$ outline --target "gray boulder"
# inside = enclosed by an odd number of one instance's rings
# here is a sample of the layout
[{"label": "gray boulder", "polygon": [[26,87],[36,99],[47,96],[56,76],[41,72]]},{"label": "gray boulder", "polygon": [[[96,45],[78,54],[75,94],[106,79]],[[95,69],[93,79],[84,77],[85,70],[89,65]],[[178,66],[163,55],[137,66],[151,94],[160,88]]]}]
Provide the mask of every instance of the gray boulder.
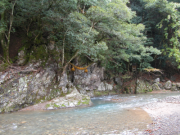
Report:
[{"label": "gray boulder", "polygon": [[26,61],[25,48],[23,48],[23,49],[19,51],[18,56],[17,64],[19,65],[23,65],[25,62]]},{"label": "gray boulder", "polygon": [[113,90],[113,86],[109,84],[103,82],[102,81],[98,87],[98,91],[102,91],[109,90],[109,91]]},{"label": "gray boulder", "polygon": [[155,83],[152,85],[152,89],[155,90],[161,90],[160,86],[159,88],[159,83]]},{"label": "gray boulder", "polygon": [[159,83],[160,82],[160,78],[156,78],[153,82],[155,83]]},{"label": "gray boulder", "polygon": [[158,83],[158,85],[160,89],[164,89],[163,85],[160,83]]},{"label": "gray boulder", "polygon": [[144,93],[150,91],[152,91],[152,87],[150,83],[143,80],[137,80],[137,84],[136,91],[138,93]]},{"label": "gray boulder", "polygon": [[171,88],[172,91],[177,91],[178,90],[176,86],[174,84]]},{"label": "gray boulder", "polygon": [[88,67],[88,73],[85,73],[84,70],[75,70],[74,76],[74,80],[73,84],[77,86],[79,86],[85,90],[94,90],[98,89],[99,86],[104,78],[104,69],[102,68],[97,67],[97,65],[95,64],[91,65],[93,66]]},{"label": "gray boulder", "polygon": [[86,95],[80,94],[75,87],[70,88],[73,89],[70,91],[73,91],[69,94],[68,94],[64,97],[58,97],[52,100],[46,104],[46,108],[44,109],[55,109],[60,108],[75,107],[85,105],[91,105],[92,103],[90,97]]},{"label": "gray boulder", "polygon": [[124,85],[123,84],[123,82],[121,78],[119,77],[117,77],[114,79],[116,84],[120,86]]},{"label": "gray boulder", "polygon": [[103,95],[107,95],[113,91],[114,87],[112,84],[108,84],[107,82],[104,82],[104,68],[97,67],[97,66],[98,65],[94,64],[89,67],[88,68],[88,73],[86,73],[82,70],[75,70],[74,76],[74,80],[73,84],[79,88],[80,89],[80,93],[85,93],[89,95],[91,97],[98,95],[98,96]]},{"label": "gray boulder", "polygon": [[177,88],[180,89],[180,83],[176,83]]},{"label": "gray boulder", "polygon": [[166,90],[170,90],[172,86],[172,84],[170,80],[166,82],[164,86],[164,87]]}]

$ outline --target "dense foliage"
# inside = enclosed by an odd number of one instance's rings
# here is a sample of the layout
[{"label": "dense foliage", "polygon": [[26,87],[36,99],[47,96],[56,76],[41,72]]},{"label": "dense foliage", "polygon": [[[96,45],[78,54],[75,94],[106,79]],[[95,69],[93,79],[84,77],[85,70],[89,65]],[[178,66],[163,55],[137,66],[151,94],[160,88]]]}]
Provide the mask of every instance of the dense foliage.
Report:
[{"label": "dense foliage", "polygon": [[136,64],[141,69],[153,66],[161,68],[165,67],[166,63],[170,56],[176,61],[172,61],[177,68],[180,61],[179,44],[179,39],[180,33],[179,28],[180,24],[179,15],[179,10],[180,4],[172,0],[124,0],[0,0],[0,38],[4,56],[3,57],[4,62],[9,62],[9,51],[10,37],[13,32],[18,33],[22,38],[23,46],[26,51],[27,59],[31,59],[32,51],[35,52],[44,46],[48,46],[51,42],[55,43],[55,49],[59,54],[52,55],[52,52],[47,52],[47,58],[42,52],[36,52],[43,55],[46,60],[50,57],[56,60],[65,71],[68,64],[78,57],[82,60],[100,63],[108,71],[115,74],[121,72],[129,71],[132,64]]}]

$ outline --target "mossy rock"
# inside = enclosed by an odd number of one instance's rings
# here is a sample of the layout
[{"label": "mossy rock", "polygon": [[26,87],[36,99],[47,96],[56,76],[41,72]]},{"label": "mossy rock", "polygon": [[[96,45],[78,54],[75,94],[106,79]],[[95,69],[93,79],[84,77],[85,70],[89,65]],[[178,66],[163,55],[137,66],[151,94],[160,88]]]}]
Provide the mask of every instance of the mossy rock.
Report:
[{"label": "mossy rock", "polygon": [[60,106],[54,103],[53,106],[55,108],[60,108]]},{"label": "mossy rock", "polygon": [[95,90],[94,92],[94,96],[105,96],[109,95],[109,91],[99,91]]},{"label": "mossy rock", "polygon": [[91,100],[85,100],[85,101],[81,103],[84,105],[89,105],[90,101]]}]

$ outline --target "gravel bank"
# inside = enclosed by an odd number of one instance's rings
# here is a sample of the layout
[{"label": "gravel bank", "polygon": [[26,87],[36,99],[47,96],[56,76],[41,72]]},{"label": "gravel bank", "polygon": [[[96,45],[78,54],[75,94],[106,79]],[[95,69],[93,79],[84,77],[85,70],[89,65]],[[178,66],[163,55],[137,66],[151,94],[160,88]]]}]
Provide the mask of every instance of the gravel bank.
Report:
[{"label": "gravel bank", "polygon": [[146,105],[142,108],[152,117],[153,123],[149,124],[149,128],[150,129],[146,130],[146,134],[161,135],[179,135],[180,133],[180,96],[171,96],[157,102]]}]

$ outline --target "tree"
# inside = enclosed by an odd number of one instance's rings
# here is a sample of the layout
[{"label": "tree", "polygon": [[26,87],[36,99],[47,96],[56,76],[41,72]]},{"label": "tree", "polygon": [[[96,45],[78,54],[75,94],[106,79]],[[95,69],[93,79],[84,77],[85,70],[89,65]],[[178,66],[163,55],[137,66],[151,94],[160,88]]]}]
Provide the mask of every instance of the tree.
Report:
[{"label": "tree", "polygon": [[[164,49],[163,47],[162,51],[164,55],[168,54],[169,57],[173,57],[175,58],[177,63],[179,63],[180,61],[179,44],[179,36],[180,38],[179,30],[180,26],[179,13],[178,9],[180,8],[180,3],[170,2],[166,0],[155,1],[153,0],[144,0],[146,3],[147,1],[146,8],[154,9],[155,8],[161,16],[161,20],[159,21],[157,25],[159,29],[159,32],[163,35],[161,40],[161,44],[162,42]],[[180,68],[180,66],[177,67]]]},{"label": "tree", "polygon": [[136,13],[131,10],[131,9],[127,7],[128,2],[126,0],[125,2],[119,1],[112,1],[110,10],[108,10],[108,13],[111,13],[112,10],[114,14],[112,21],[113,20],[118,23],[116,23],[112,25],[113,26],[108,28],[111,30],[111,28],[113,32],[109,33],[108,39],[107,42],[109,48],[108,52],[106,56],[108,62],[106,62],[108,67],[111,68],[116,69],[113,71],[117,72],[121,71],[121,72],[127,69],[129,70],[125,64],[125,63],[129,63],[127,65],[134,63],[139,64],[141,68],[149,67],[150,66],[149,62],[153,61],[152,54],[160,54],[159,50],[149,45],[145,46],[147,43],[147,39],[144,35],[144,31],[145,27],[141,22],[136,23],[138,24],[134,24],[133,20],[136,16]]},{"label": "tree", "polygon": [[9,63],[9,51],[10,37],[12,29],[14,13],[14,9],[16,2],[16,0],[9,1],[7,0],[2,0],[0,3],[0,8],[1,8],[0,12],[1,16],[0,25],[0,37],[2,48],[3,48],[4,60]]}]

